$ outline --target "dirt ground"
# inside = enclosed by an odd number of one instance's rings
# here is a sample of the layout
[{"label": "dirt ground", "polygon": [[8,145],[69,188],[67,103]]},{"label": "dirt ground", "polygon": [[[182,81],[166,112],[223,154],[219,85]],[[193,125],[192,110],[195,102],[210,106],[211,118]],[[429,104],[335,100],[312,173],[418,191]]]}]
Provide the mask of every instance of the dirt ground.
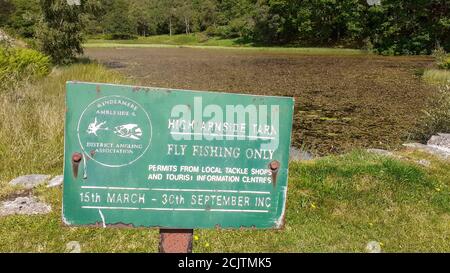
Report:
[{"label": "dirt ground", "polygon": [[86,55],[134,79],[136,83],[148,86],[200,90],[221,91],[265,95],[294,96],[296,101],[292,142],[294,146],[303,148],[317,154],[340,153],[353,148],[382,148],[395,149],[407,140],[414,130],[426,100],[433,89],[420,80],[419,72],[424,68],[432,66],[432,59],[424,57],[386,57],[366,55],[348,56],[313,56],[309,55],[272,53],[232,50],[181,48],[88,48]]}]

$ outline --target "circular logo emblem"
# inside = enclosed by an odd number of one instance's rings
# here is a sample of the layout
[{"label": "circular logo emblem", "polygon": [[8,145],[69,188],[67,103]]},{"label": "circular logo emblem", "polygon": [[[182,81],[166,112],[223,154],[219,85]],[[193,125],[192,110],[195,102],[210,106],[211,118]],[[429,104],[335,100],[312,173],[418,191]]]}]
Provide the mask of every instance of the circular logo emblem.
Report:
[{"label": "circular logo emblem", "polygon": [[83,111],[78,123],[77,131],[79,143],[85,155],[96,162],[107,167],[121,167],[132,164],[142,156],[149,148],[152,136],[152,127],[150,118],[148,114],[140,104],[128,98],[121,96],[107,96],[94,101]]}]

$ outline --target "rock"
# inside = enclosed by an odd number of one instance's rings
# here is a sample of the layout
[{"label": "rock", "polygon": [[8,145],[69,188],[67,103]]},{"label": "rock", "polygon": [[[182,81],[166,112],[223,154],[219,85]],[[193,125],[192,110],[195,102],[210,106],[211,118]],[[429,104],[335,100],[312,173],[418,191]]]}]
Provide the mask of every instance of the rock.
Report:
[{"label": "rock", "polygon": [[51,179],[48,183],[47,187],[57,187],[62,185],[63,183],[64,176],[63,175],[59,175]]},{"label": "rock", "polygon": [[449,159],[450,155],[450,134],[445,134],[441,133],[439,134],[431,137],[429,141],[427,143],[427,147],[429,147],[433,149],[437,153]]},{"label": "rock", "polygon": [[411,148],[421,149],[425,149],[426,147],[426,145],[419,143],[406,143],[404,144],[403,145],[403,146]]},{"label": "rock", "polygon": [[10,181],[9,184],[15,186],[21,186],[27,189],[31,189],[39,185],[44,183],[52,176],[48,175],[32,174],[34,175],[27,175],[18,177]]},{"label": "rock", "polygon": [[51,207],[47,204],[38,201],[33,197],[17,197],[15,200],[2,202],[2,206],[0,208],[0,216],[4,216],[8,215],[19,214],[33,215],[38,214],[46,214],[51,211]]},{"label": "rock", "polygon": [[8,35],[1,29],[0,30],[0,43],[2,42],[7,44],[8,45],[12,44],[13,43],[13,39]]},{"label": "rock", "polygon": [[81,253],[81,246],[79,242],[77,241],[70,241],[70,242],[66,244],[66,253]]},{"label": "rock", "polygon": [[370,241],[366,246],[365,251],[368,253],[381,253],[381,246],[379,242],[374,241]]},{"label": "rock", "polygon": [[367,149],[367,152],[376,154],[380,155],[389,156],[394,156],[394,153],[386,150],[380,149]]},{"label": "rock", "polygon": [[441,133],[439,134],[431,137],[427,143],[425,146],[425,144],[417,143],[409,143],[403,144],[404,146],[424,151],[438,156],[446,159],[450,158],[450,134],[447,134]]},{"label": "rock", "polygon": [[426,145],[418,143],[405,143],[407,144],[403,144],[403,146],[411,148],[416,149],[427,152],[440,157],[445,158],[445,159],[450,158],[450,148],[446,148],[441,146],[433,145]]},{"label": "rock", "polygon": [[300,161],[311,160],[315,158],[314,155],[309,152],[301,150],[295,147],[290,147],[290,153],[289,157],[290,161]]},{"label": "rock", "polygon": [[80,6],[80,0],[67,0],[67,4],[70,6],[76,5]]},{"label": "rock", "polygon": [[427,143],[428,146],[435,146],[443,148],[450,149],[450,134],[439,134],[435,136],[432,136],[428,142]]},{"label": "rock", "polygon": [[417,163],[426,167],[430,167],[431,166],[431,162],[427,160],[423,159],[419,160],[418,159]]}]

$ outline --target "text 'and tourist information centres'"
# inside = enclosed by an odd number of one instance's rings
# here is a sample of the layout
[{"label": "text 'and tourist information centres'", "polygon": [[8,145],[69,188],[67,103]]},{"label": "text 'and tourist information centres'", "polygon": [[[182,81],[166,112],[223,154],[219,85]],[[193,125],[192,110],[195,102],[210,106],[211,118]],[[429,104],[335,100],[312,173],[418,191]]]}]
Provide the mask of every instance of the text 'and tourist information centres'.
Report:
[{"label": "text 'and tourist information centres'", "polygon": [[127,86],[107,84],[68,82],[66,100],[65,153],[63,208],[63,221],[69,225],[96,225],[100,226],[119,225],[172,228],[238,228],[242,227],[279,228],[283,226],[287,189],[288,163],[294,101],[290,97],[273,97]]}]

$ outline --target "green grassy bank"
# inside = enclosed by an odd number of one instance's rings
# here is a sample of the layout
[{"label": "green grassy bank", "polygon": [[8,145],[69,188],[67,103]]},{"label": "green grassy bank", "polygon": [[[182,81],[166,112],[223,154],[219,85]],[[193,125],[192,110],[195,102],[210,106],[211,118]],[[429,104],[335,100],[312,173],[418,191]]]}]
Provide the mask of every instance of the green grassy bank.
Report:
[{"label": "green grassy bank", "polygon": [[[374,240],[380,242],[384,252],[450,252],[450,164],[446,161],[419,152],[406,150],[396,152],[402,159],[374,155],[358,150],[339,156],[331,156],[306,162],[291,162],[285,229],[280,230],[195,230],[194,252],[363,252],[367,242]],[[119,83],[128,83],[123,77],[98,65],[91,64],[55,69],[47,78],[14,90],[3,90],[0,94],[0,153],[3,161],[0,167],[0,200],[9,199],[18,189],[7,185],[11,179],[20,175],[39,173],[56,175],[62,173],[65,81],[72,80]],[[52,205],[52,212],[47,215],[26,216],[20,215],[0,217],[0,252],[63,252],[68,241],[80,241],[82,252],[157,252],[158,231],[154,229],[109,229],[78,227],[63,227],[61,220],[61,189],[41,186],[32,191],[34,195]],[[420,158],[430,161],[430,166],[424,166],[417,163]]]},{"label": "green grassy bank", "polygon": [[241,43],[236,39],[222,39],[215,37],[210,38],[203,34],[179,34],[177,35],[161,35],[145,37],[138,37],[138,39],[128,40],[106,40],[99,37],[88,39],[84,46],[85,48],[112,47],[127,47],[140,48],[165,47],[169,48],[174,47],[182,47],[207,49],[232,49],[247,50],[274,53],[297,53],[315,55],[359,55],[368,54],[368,52],[362,50],[338,48],[318,48],[296,47],[276,47],[258,46],[251,44],[245,44]]}]

